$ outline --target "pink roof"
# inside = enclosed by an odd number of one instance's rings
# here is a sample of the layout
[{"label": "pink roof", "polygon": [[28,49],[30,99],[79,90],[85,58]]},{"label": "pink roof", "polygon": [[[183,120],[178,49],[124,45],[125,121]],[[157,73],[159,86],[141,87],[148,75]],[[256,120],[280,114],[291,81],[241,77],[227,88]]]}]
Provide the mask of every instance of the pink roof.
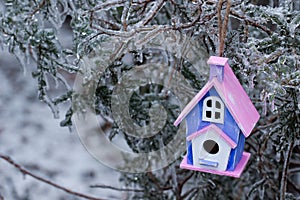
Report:
[{"label": "pink roof", "polygon": [[187,137],[188,142],[189,141],[192,140],[202,134],[203,134],[212,129],[213,130],[221,136],[227,144],[231,146],[231,148],[234,148],[238,145],[228,136],[219,128],[216,125],[212,124],[208,126],[207,126],[204,128],[194,133]]},{"label": "pink roof", "polygon": [[211,56],[209,60],[209,64],[224,65],[224,77],[222,82],[218,82],[217,78],[212,78],[199,92],[189,103],[184,109],[174,123],[176,127],[188,114],[210,89],[214,86],[216,90],[225,104],[231,114],[246,138],[249,136],[260,116],[247,94],[243,88],[234,74],[228,63],[226,58],[223,58]]}]

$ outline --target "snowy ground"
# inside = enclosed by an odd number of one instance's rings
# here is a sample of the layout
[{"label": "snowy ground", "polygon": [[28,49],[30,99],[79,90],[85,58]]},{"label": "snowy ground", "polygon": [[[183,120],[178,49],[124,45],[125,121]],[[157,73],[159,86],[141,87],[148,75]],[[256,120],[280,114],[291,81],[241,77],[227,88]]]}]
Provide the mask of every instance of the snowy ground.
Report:
[{"label": "snowy ground", "polygon": [[[60,119],[53,119],[52,113],[46,105],[37,100],[37,95],[36,82],[31,76],[30,71],[24,72],[15,58],[6,53],[0,51],[0,153],[7,155],[30,171],[36,174],[73,190],[107,199],[120,199],[125,197],[111,190],[95,189],[88,187],[93,184],[103,184],[117,187],[121,187],[118,181],[119,173],[103,165],[97,161],[88,153],[80,142],[77,134],[69,132],[68,128],[63,128],[59,126]],[[49,200],[80,199],[34,179],[28,176],[24,176],[16,169],[4,161],[0,160],[0,195],[9,200]]]}]

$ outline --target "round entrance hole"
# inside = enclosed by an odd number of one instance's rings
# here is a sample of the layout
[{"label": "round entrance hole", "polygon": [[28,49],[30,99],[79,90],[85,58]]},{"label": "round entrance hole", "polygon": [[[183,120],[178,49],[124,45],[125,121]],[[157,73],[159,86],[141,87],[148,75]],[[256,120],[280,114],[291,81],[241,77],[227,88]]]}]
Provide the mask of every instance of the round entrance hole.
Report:
[{"label": "round entrance hole", "polygon": [[206,140],[203,144],[203,146],[206,151],[211,154],[215,154],[219,152],[219,146],[215,141],[211,140]]}]

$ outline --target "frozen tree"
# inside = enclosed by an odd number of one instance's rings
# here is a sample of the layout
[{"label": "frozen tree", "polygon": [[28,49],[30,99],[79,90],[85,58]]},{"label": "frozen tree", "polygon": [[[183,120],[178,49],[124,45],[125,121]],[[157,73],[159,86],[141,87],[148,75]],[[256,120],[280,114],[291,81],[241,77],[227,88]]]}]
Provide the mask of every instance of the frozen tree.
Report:
[{"label": "frozen tree", "polygon": [[[176,102],[176,95],[168,92],[159,84],[150,83],[134,90],[129,102],[129,113],[135,123],[142,127],[151,123],[151,112],[155,101],[164,106],[166,123],[161,132],[150,139],[136,139],[122,130],[114,118],[111,103],[113,91],[123,75],[134,69],[138,69],[150,63],[168,64],[171,69],[181,74],[187,80],[194,93],[201,89],[207,79],[207,68],[197,65],[197,53],[193,56],[183,54],[185,45],[185,36],[201,45],[197,49],[205,59],[210,55],[223,55],[230,58],[230,65],[261,114],[261,119],[246,142],[246,150],[252,153],[251,159],[242,177],[237,179],[183,170],[179,168],[180,158],[162,169],[139,174],[123,173],[120,180],[127,187],[123,189],[98,185],[92,186],[127,191],[129,199],[300,199],[300,182],[299,178],[300,166],[300,58],[300,6],[298,0],[241,1],[193,0],[188,1],[178,0],[109,0],[105,1],[81,0],[38,0],[31,1],[7,0],[1,2],[0,22],[0,46],[16,56],[25,69],[29,66],[35,66],[35,70],[32,74],[37,81],[38,97],[50,107],[55,117],[59,117],[60,104],[70,103],[61,125],[71,127],[75,113],[85,113],[88,108],[92,108],[103,119],[102,128],[111,140],[119,135],[123,136],[128,146],[135,152],[149,152],[159,149],[172,139],[178,129],[172,125],[180,111],[180,102]],[[64,47],[58,35],[64,24],[73,32],[72,48]],[[84,92],[79,92],[72,89],[73,75],[82,75]]]}]

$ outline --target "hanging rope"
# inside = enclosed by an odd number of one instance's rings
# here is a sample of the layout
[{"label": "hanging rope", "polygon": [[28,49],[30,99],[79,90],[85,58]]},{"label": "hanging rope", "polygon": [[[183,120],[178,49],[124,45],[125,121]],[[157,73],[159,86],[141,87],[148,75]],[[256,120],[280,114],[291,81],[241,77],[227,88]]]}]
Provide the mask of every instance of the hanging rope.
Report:
[{"label": "hanging rope", "polygon": [[225,41],[227,30],[227,29],[229,18],[230,9],[231,5],[231,1],[229,0],[227,0],[227,3],[225,16],[223,22],[222,21],[221,14],[223,2],[223,0],[219,0],[219,2],[217,8],[218,25],[219,31],[219,50],[218,54],[221,58],[223,55],[224,51]]}]

